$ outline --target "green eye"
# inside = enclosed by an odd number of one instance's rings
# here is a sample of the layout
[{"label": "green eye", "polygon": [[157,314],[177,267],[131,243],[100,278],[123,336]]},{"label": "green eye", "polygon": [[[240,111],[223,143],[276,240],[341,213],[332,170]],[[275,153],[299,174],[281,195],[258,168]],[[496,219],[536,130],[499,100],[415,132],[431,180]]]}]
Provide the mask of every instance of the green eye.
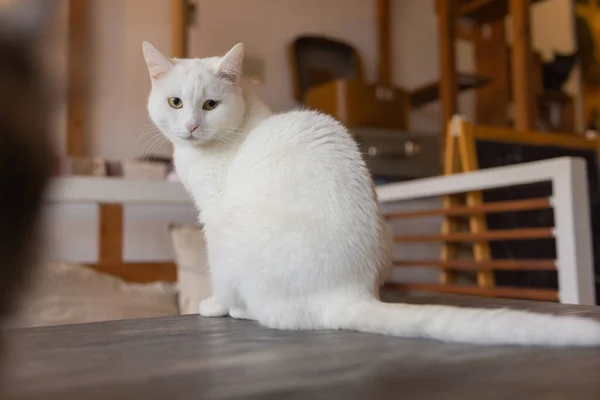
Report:
[{"label": "green eye", "polygon": [[172,98],[168,98],[168,102],[171,107],[175,109],[179,109],[183,107],[183,102],[180,98],[176,97],[170,97]]},{"label": "green eye", "polygon": [[206,101],[205,101],[202,107],[202,109],[207,110],[212,110],[217,107],[218,103],[217,101],[211,99]]}]

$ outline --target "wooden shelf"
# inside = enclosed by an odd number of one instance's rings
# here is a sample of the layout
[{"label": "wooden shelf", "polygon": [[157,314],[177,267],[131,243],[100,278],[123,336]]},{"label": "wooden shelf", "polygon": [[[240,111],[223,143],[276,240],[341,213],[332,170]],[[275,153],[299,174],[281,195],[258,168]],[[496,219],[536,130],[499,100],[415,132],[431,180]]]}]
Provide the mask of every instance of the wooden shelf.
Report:
[{"label": "wooden shelf", "polygon": [[[428,84],[422,87],[411,91],[410,94],[410,103],[412,107],[418,107],[437,100],[440,98],[440,82],[433,82],[435,83]],[[465,74],[458,74],[458,90],[461,91],[475,89],[487,84],[490,82],[490,78],[475,75]]]},{"label": "wooden shelf", "polygon": [[[471,20],[480,24],[484,24],[498,20],[507,16],[509,12],[508,7],[508,0],[460,0],[456,15],[460,18],[463,18]],[[545,0],[530,0],[531,5]]]}]

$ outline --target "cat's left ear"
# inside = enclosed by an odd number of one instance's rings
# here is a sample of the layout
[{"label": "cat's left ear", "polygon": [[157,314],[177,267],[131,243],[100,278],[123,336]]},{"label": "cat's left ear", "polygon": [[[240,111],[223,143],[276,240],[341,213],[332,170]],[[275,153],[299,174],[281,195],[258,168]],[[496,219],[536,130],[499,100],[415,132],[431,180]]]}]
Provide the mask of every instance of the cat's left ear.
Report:
[{"label": "cat's left ear", "polygon": [[217,70],[217,77],[224,79],[234,84],[238,82],[241,75],[244,51],[244,46],[241,42],[232,48],[221,60],[220,64]]}]

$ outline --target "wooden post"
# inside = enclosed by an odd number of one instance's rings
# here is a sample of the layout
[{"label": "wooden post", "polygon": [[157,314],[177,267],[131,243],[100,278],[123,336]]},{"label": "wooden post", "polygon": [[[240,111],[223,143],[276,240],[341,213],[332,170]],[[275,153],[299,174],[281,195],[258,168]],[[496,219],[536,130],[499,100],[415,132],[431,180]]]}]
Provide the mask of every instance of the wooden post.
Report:
[{"label": "wooden post", "polygon": [[534,92],[533,87],[534,83],[532,67],[531,29],[530,18],[530,4],[531,0],[510,0],[509,7],[511,18],[511,25],[513,41],[512,50],[512,73],[513,99],[515,118],[515,129],[521,131],[534,130],[535,114]]},{"label": "wooden post", "polygon": [[87,0],[69,0],[68,7],[68,45],[67,68],[67,109],[66,132],[66,155],[74,157],[82,156],[84,152],[84,131],[83,122],[84,118],[85,78],[85,74],[86,68],[84,60],[86,59],[85,48],[85,40],[86,8]]},{"label": "wooden post", "polygon": [[440,54],[439,60],[440,68],[440,97],[442,105],[442,132],[444,132],[447,125],[458,111],[457,100],[457,86],[455,35],[456,35],[455,22],[455,13],[454,0],[438,0],[438,7],[439,44]]},{"label": "wooden post", "polygon": [[122,257],[123,235],[123,206],[120,204],[101,204],[99,208],[99,221],[98,260],[99,264],[112,264],[119,265],[123,263]]},{"label": "wooden post", "polygon": [[[86,59],[85,46],[86,5],[88,0],[69,0],[68,7],[68,24],[67,105],[66,141],[66,156],[71,157],[80,157],[84,155],[84,143],[85,139],[83,121],[84,123],[85,74],[86,68],[84,60]],[[99,229],[98,234],[98,263],[122,263],[122,221],[123,207],[118,204],[112,205],[100,204],[98,208]]]},{"label": "wooden post", "polygon": [[378,83],[385,85],[391,85],[392,79],[391,43],[390,34],[390,0],[377,0],[377,11],[378,33]]},{"label": "wooden post", "polygon": [[[473,132],[473,126],[465,121],[457,121],[458,143],[462,172],[472,172],[478,170],[478,163]],[[476,262],[485,262],[491,260],[491,249],[488,241],[477,241],[473,243],[473,257]],[[476,214],[469,216],[469,229],[471,233],[476,234],[487,232],[487,223],[484,214]],[[489,288],[494,286],[494,276],[491,269],[477,271],[477,278],[478,286],[484,288]],[[480,191],[468,192],[466,195],[466,202],[468,207],[475,207],[483,205],[483,197]]]},{"label": "wooden post", "polygon": [[188,31],[189,13],[190,7],[187,0],[171,0],[172,8],[171,22],[172,36],[171,57],[178,58],[186,58],[188,55]]},{"label": "wooden post", "polygon": [[[448,122],[446,132],[444,152],[444,175],[451,175],[457,172],[459,167],[457,150],[457,141],[454,134],[454,127],[452,122]],[[442,244],[440,256],[441,262],[445,263],[456,259],[456,244],[447,242]],[[457,219],[450,216],[446,216],[443,221],[441,231],[442,235],[446,235],[458,230],[458,226]],[[440,276],[440,283],[444,285],[455,284],[457,276],[456,272],[446,269],[442,269]],[[446,210],[460,205],[459,197],[455,195],[445,195],[443,198],[443,208]]]},{"label": "wooden post", "polygon": [[501,126],[509,126],[508,110],[511,101],[510,96],[509,75],[510,71],[509,62],[509,49],[506,42],[505,21],[502,19],[488,24],[490,36],[485,38],[483,28],[479,25],[472,29],[478,33],[474,36],[475,58],[477,75],[491,78],[490,83],[476,90],[476,122],[479,124]]}]

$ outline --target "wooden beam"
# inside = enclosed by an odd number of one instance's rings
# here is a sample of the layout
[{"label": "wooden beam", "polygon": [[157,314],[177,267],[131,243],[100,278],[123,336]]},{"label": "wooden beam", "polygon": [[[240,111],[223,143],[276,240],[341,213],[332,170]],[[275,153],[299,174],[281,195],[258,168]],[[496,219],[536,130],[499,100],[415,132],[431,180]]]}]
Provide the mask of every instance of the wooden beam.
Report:
[{"label": "wooden beam", "polygon": [[175,263],[165,262],[144,262],[140,263],[116,263],[94,264],[88,265],[97,271],[118,277],[128,282],[144,283],[161,282],[177,282],[177,269]]},{"label": "wooden beam", "polygon": [[456,38],[468,41],[475,41],[479,39],[480,35],[481,25],[473,23],[469,21],[459,19],[456,23]]},{"label": "wooden beam", "polygon": [[[452,122],[448,122],[446,131],[443,162],[443,169],[444,175],[449,176],[459,171],[458,158],[457,139],[454,135],[454,128]],[[445,242],[442,246],[440,252],[440,259],[443,263],[456,259],[457,249],[455,244]],[[446,235],[458,230],[459,226],[457,219],[448,216],[442,221],[441,234]],[[456,271],[445,269],[440,272],[440,284],[455,284],[457,277]],[[443,197],[443,208],[446,210],[453,208],[460,204],[461,196],[453,195],[447,195]]]},{"label": "wooden beam", "polygon": [[456,40],[455,17],[454,0],[438,0],[438,20],[440,55],[439,63],[441,68],[440,73],[440,96],[442,104],[442,132],[445,132],[446,125],[458,110],[457,103],[457,91],[458,89],[456,67]]},{"label": "wooden beam", "polygon": [[515,120],[515,128],[518,130],[534,130],[535,114],[534,91],[533,87],[534,83],[532,66],[533,62],[531,42],[530,4],[532,0],[510,0],[509,6],[511,17],[511,25],[513,42],[512,49],[512,75],[513,97]]},{"label": "wooden beam", "polygon": [[480,26],[478,37],[474,42],[476,73],[491,78],[489,84],[476,91],[476,120],[478,124],[483,124],[501,126],[509,126],[510,122],[508,112],[511,99],[510,81],[509,77],[510,65],[509,47],[506,42],[505,23],[504,19],[488,24],[490,36],[485,37]]},{"label": "wooden beam", "polygon": [[172,34],[171,57],[178,58],[186,58],[188,55],[188,26],[190,15],[189,16],[190,7],[187,0],[171,0],[171,24]]},{"label": "wooden beam", "polygon": [[[508,14],[509,9],[507,0],[462,0],[459,5],[457,13],[459,18],[463,19],[467,19],[482,25],[503,20]],[[530,0],[532,4],[544,0]]]},{"label": "wooden beam", "polygon": [[391,46],[390,23],[390,13],[391,9],[390,0],[377,0],[377,11],[378,33],[378,83],[385,85],[392,85],[392,75]]},{"label": "wooden beam", "polygon": [[[479,169],[473,134],[473,125],[462,122],[461,133],[457,139],[459,147],[460,160],[463,173],[476,171]],[[469,215],[469,225],[471,234],[481,235],[490,234],[487,228],[486,218],[483,214]],[[491,252],[489,242],[482,240],[473,242],[473,254],[475,261],[484,262],[491,260]],[[487,288],[494,286],[494,278],[492,270],[482,270],[477,273],[478,286]],[[467,206],[474,207],[483,205],[483,197],[481,191],[465,193]]]},{"label": "wooden beam", "polygon": [[122,264],[123,233],[123,206],[120,204],[100,204],[99,206],[98,259],[99,264]]},{"label": "wooden beam", "polygon": [[75,157],[84,155],[84,123],[85,73],[86,69],[85,62],[86,56],[85,47],[85,40],[86,10],[87,0],[69,0],[68,7],[68,46],[67,69],[67,110],[66,133],[66,155]]}]

